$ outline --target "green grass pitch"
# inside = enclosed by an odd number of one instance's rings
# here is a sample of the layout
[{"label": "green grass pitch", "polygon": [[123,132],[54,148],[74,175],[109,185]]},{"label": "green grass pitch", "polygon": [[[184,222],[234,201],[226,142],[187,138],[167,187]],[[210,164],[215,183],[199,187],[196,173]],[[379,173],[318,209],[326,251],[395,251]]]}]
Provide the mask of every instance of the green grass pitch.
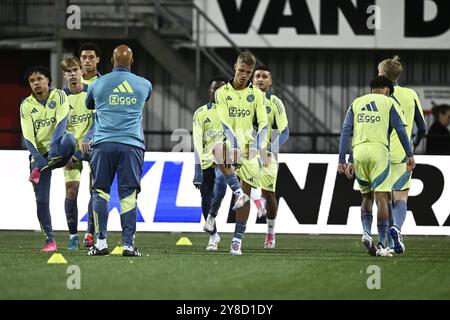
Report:
[{"label": "green grass pitch", "polygon": [[[243,246],[244,256],[231,258],[228,251],[232,234],[222,234],[221,248],[216,252],[205,252],[208,235],[199,233],[185,234],[192,242],[193,246],[175,246],[181,235],[177,233],[137,233],[136,244],[143,254],[142,258],[128,258],[112,255],[104,257],[87,257],[84,248],[74,252],[66,249],[67,233],[56,232],[59,249],[69,264],[53,265],[46,263],[51,254],[39,253],[43,240],[41,234],[37,232],[0,231],[0,299],[196,299],[346,299],[450,299],[450,237],[433,237],[405,236],[406,255],[389,258],[370,257],[363,249],[358,236],[300,235],[277,235],[277,248],[273,250],[262,249],[263,234],[246,234]],[[81,289],[69,290],[66,285],[68,277],[67,268],[71,265],[79,265],[81,276]],[[380,267],[380,289],[368,290],[367,281],[374,274],[366,272],[371,264]],[[111,249],[120,242],[120,233],[110,233],[108,242]]]}]

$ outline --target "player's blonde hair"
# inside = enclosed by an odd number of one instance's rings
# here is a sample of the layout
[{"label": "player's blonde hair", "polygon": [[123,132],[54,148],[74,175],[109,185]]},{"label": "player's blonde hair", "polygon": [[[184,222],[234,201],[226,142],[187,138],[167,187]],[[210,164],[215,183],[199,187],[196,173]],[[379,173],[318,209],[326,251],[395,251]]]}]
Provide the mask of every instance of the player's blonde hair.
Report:
[{"label": "player's blonde hair", "polygon": [[241,52],[237,58],[236,63],[237,64],[246,64],[251,67],[254,67],[256,64],[256,60],[255,56],[251,53],[247,51],[243,52]]},{"label": "player's blonde hair", "polygon": [[61,63],[61,67],[62,71],[67,71],[70,67],[77,66],[81,69],[82,68],[80,60],[76,57],[72,56],[71,57],[67,57],[63,59]]},{"label": "player's blonde hair", "polygon": [[398,80],[403,70],[402,64],[398,55],[396,55],[391,59],[386,59],[382,61],[378,64],[378,68],[379,72],[383,73],[387,78],[394,82]]}]

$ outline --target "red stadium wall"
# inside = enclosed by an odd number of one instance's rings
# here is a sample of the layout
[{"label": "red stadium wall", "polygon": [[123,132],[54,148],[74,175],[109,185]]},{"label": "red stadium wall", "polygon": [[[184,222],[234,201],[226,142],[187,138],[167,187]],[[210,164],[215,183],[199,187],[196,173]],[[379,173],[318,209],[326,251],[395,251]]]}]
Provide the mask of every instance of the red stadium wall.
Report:
[{"label": "red stadium wall", "polygon": [[1,96],[0,109],[0,149],[20,149],[22,143],[20,129],[20,104],[23,99],[31,93],[27,82],[23,77],[26,71],[30,66],[37,65],[49,66],[50,60],[50,52],[47,50],[13,50],[0,50],[0,69],[4,75],[0,80],[0,92]]},{"label": "red stadium wall", "polygon": [[[23,98],[29,95],[29,89],[23,87],[18,84],[4,84],[0,84],[0,92],[2,92],[2,98],[0,112],[0,129],[20,129],[20,104]],[[16,132],[0,132],[0,148],[7,149],[5,148],[15,149],[20,148],[21,144],[20,133]]]}]

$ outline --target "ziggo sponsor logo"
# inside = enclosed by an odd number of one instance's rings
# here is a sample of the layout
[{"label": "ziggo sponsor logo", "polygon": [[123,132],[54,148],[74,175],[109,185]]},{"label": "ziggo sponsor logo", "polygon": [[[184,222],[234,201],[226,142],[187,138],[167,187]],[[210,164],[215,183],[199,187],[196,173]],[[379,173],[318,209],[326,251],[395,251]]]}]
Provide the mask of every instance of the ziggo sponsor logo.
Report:
[{"label": "ziggo sponsor logo", "polygon": [[358,123],[372,123],[379,122],[381,121],[381,117],[377,115],[378,116],[372,115],[367,115],[363,113],[361,114],[359,114],[357,120]]},{"label": "ziggo sponsor logo", "polygon": [[133,96],[127,96],[127,97],[116,95],[110,95],[109,98],[109,103],[112,105],[129,105],[136,104],[137,102],[137,98]]},{"label": "ziggo sponsor logo", "polygon": [[50,117],[52,118],[41,119],[37,119],[39,120],[34,121],[34,125],[35,129],[39,129],[44,127],[49,126],[57,122],[55,117]]},{"label": "ziggo sponsor logo", "polygon": [[73,125],[82,123],[88,121],[93,116],[90,114],[84,114],[82,115],[72,115],[70,118],[70,123]]}]

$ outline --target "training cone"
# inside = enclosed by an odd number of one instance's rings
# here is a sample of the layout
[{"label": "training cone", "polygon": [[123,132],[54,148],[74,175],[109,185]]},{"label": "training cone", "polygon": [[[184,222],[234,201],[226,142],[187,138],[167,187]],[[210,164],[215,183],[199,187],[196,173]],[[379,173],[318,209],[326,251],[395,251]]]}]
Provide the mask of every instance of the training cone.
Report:
[{"label": "training cone", "polygon": [[177,241],[176,245],[179,246],[191,246],[192,244],[192,242],[186,237],[182,237]]},{"label": "training cone", "polygon": [[47,262],[49,264],[67,264],[67,262],[65,258],[64,258],[62,254],[58,253],[54,253],[49,259]]},{"label": "training cone", "polygon": [[110,254],[115,255],[122,255],[123,251],[123,246],[116,246]]}]

